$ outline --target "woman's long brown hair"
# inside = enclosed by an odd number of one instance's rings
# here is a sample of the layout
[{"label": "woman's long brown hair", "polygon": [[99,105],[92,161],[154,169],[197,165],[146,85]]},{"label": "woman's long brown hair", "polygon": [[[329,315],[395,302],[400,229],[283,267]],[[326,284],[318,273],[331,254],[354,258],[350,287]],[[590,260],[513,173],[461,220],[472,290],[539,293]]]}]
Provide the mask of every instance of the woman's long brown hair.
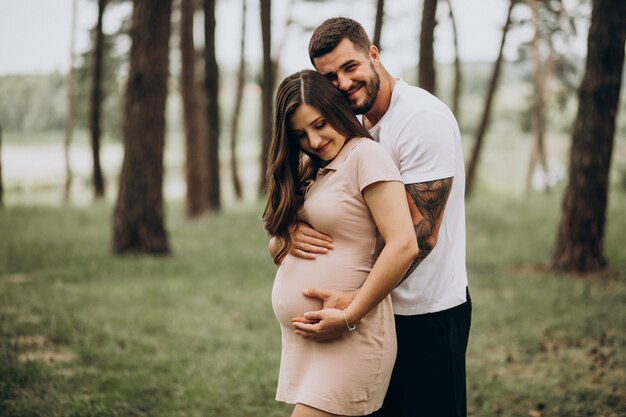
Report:
[{"label": "woman's long brown hair", "polygon": [[291,137],[289,124],[292,114],[301,104],[305,103],[317,109],[331,126],[348,140],[354,137],[371,137],[365,127],[359,122],[346,98],[325,77],[313,70],[303,70],[284,79],[277,90],[273,136],[268,155],[268,165],[266,176],[268,200],[263,215],[264,225],[269,234],[278,238],[279,249],[274,258],[275,264],[280,265],[287,254],[291,245],[289,230],[298,220],[297,211],[303,203],[306,183],[314,178],[322,162],[317,156],[305,154],[299,147],[297,140]]}]

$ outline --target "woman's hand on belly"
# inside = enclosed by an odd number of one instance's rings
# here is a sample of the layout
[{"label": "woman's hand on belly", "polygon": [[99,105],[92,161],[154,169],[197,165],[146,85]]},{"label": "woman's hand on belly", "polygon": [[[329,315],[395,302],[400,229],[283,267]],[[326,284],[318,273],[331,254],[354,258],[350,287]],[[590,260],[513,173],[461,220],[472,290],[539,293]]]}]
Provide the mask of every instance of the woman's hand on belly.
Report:
[{"label": "woman's hand on belly", "polygon": [[327,308],[325,309],[306,313],[304,318],[305,322],[293,320],[293,325],[296,334],[301,336],[306,339],[318,342],[327,342],[341,337],[348,329],[344,318],[344,314],[342,310],[334,308]]}]

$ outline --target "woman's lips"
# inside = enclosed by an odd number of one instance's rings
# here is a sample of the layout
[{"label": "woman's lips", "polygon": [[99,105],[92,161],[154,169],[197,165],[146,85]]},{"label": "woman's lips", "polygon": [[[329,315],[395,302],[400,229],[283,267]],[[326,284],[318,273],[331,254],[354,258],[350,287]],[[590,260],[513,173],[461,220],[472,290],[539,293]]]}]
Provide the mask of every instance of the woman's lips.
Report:
[{"label": "woman's lips", "polygon": [[316,152],[322,154],[328,147],[330,143],[330,141],[318,148],[317,147]]}]

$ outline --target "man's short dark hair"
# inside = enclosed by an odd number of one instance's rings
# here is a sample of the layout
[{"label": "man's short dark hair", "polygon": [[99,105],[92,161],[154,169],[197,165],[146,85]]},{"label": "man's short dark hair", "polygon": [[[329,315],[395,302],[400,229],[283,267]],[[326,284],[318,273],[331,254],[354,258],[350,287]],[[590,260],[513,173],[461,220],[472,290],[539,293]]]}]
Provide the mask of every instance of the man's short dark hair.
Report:
[{"label": "man's short dark hair", "polygon": [[316,28],[311,37],[309,45],[309,54],[311,62],[316,58],[324,55],[334,50],[343,39],[347,38],[354,44],[356,49],[367,53],[372,43],[361,24],[352,19],[341,17],[329,18]]}]

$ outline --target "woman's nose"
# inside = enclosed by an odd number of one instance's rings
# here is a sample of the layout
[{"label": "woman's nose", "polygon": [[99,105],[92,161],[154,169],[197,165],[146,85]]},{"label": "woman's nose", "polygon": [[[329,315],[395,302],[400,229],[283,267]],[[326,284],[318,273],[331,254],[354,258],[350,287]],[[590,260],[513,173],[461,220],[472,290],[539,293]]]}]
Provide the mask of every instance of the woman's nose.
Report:
[{"label": "woman's nose", "polygon": [[315,134],[310,134],[309,137],[309,144],[312,149],[315,149],[319,147],[321,143],[321,139],[319,135]]}]

